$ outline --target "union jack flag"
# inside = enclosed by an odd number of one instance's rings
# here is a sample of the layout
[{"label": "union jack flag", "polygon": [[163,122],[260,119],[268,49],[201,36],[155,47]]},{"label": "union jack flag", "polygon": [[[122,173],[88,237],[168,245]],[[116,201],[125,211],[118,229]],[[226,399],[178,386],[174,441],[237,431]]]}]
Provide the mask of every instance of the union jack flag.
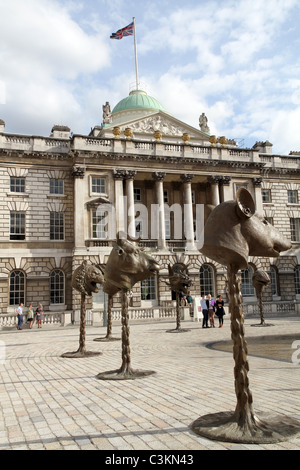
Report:
[{"label": "union jack flag", "polygon": [[115,39],[119,40],[123,38],[123,37],[130,36],[134,34],[134,21],[127,26],[123,28],[118,30],[116,33],[112,33],[112,34],[110,37],[110,39]]}]

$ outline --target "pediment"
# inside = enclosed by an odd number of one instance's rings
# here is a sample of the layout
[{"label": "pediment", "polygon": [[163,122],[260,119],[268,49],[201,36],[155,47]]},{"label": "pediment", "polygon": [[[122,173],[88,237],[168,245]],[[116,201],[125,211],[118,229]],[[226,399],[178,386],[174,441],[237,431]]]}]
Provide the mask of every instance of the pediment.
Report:
[{"label": "pediment", "polygon": [[[122,134],[126,128],[130,128],[133,133],[133,137],[150,140],[154,138],[154,132],[159,131],[162,133],[162,138],[170,140],[181,141],[182,135],[186,133],[190,135],[191,140],[196,141],[208,141],[209,135],[180,121],[165,113],[160,111],[150,114],[150,115],[120,123],[116,123],[115,125],[120,127]],[[112,133],[112,131],[114,124],[103,129],[100,133],[102,137],[107,136]]]}]

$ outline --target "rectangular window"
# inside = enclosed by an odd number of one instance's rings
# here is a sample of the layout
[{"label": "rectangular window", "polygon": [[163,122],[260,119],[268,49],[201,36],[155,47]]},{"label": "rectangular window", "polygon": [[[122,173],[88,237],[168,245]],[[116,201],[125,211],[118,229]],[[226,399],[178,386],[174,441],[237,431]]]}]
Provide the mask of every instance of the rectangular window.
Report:
[{"label": "rectangular window", "polygon": [[50,240],[59,241],[64,240],[64,213],[55,212],[51,212],[50,215]]},{"label": "rectangular window", "polygon": [[59,179],[51,179],[50,182],[50,194],[57,195],[63,195],[64,193],[64,181]]},{"label": "rectangular window", "polygon": [[93,177],[92,178],[92,193],[101,194],[105,194],[106,192],[106,183],[105,178]]},{"label": "rectangular window", "polygon": [[271,197],[271,190],[269,189],[262,189],[262,202],[265,203],[270,203],[272,202]]},{"label": "rectangular window", "polygon": [[164,203],[169,203],[169,197],[168,190],[164,190],[163,194],[164,192]]},{"label": "rectangular window", "polygon": [[25,213],[17,212],[11,212],[10,215],[10,240],[25,240]]},{"label": "rectangular window", "polygon": [[156,300],[156,279],[155,277],[151,277],[141,282],[141,300]]},{"label": "rectangular window", "polygon": [[300,219],[298,218],[291,218],[290,221],[291,239],[292,242],[300,241]]},{"label": "rectangular window", "polygon": [[11,192],[20,193],[25,193],[25,178],[10,177],[10,190]]},{"label": "rectangular window", "polygon": [[103,211],[99,213],[99,211],[98,210],[98,216],[97,213],[96,209],[92,214],[92,238],[94,239],[98,239],[103,240],[107,239],[107,222],[106,218],[108,214],[108,213]]},{"label": "rectangular window", "polygon": [[298,204],[298,191],[296,190],[288,190],[288,203],[291,204]]},{"label": "rectangular window", "polygon": [[139,188],[134,188],[134,201],[136,202],[140,202],[142,199],[141,189]]}]

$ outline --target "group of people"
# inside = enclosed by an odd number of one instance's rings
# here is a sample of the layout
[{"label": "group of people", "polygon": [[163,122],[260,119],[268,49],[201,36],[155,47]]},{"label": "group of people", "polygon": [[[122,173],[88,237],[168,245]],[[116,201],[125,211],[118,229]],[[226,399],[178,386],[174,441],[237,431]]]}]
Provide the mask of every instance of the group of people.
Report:
[{"label": "group of people", "polygon": [[[203,315],[203,319],[202,328],[215,328],[215,316],[217,316],[219,320],[219,328],[223,327],[225,311],[224,306],[224,302],[220,294],[215,301],[210,294],[206,296],[203,293],[201,300],[201,307]],[[209,321],[209,326],[208,324]]]},{"label": "group of people", "polygon": [[[28,308],[27,315],[27,321],[29,325],[29,328],[32,329],[33,324],[35,316],[35,318],[37,322],[38,328],[42,328],[43,318],[43,308],[42,304],[38,304],[38,306],[35,311],[34,313],[34,311],[32,303],[30,303]],[[22,327],[24,323],[23,311],[24,305],[21,301],[18,308],[17,309],[17,316],[18,320],[17,329],[22,331]]]}]

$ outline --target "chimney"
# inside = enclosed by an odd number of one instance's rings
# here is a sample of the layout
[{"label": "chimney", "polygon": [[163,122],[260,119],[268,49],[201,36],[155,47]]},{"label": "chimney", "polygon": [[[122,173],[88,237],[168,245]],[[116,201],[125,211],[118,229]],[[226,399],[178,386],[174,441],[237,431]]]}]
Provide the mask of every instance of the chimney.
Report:
[{"label": "chimney", "polygon": [[70,128],[66,126],[54,125],[52,129],[50,137],[62,139],[69,139],[70,137]]},{"label": "chimney", "polygon": [[265,142],[256,142],[254,146],[253,145],[253,149],[257,150],[260,153],[268,154],[272,154],[272,150],[273,144],[271,144],[268,140]]},{"label": "chimney", "polygon": [[3,133],[5,130],[5,123],[4,121],[0,119],[0,133]]}]

